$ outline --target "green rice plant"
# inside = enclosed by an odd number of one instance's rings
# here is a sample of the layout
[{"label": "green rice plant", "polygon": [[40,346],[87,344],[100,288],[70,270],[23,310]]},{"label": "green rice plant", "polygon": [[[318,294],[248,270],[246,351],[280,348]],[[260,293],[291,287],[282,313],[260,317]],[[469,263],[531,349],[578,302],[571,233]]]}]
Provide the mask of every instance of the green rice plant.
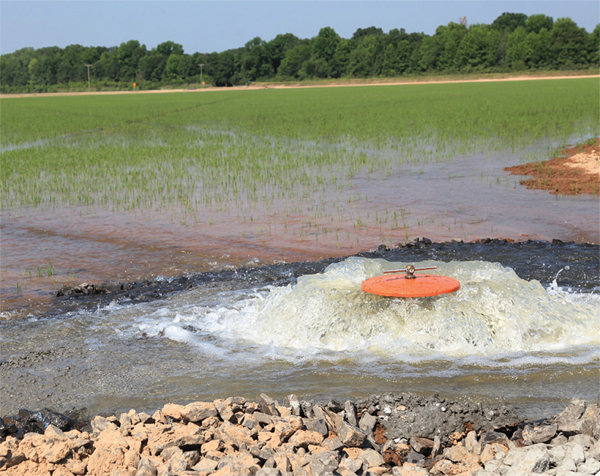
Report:
[{"label": "green rice plant", "polygon": [[[598,137],[599,121],[597,79],[543,81],[284,90],[220,91],[209,93],[17,98],[3,99],[0,117],[3,132],[0,138],[0,213],[12,216],[32,207],[41,211],[80,207],[79,214],[84,220],[91,209],[144,214],[149,222],[156,216],[165,216],[182,225],[255,222],[256,217],[314,214],[307,229],[318,228],[323,217],[335,225],[344,223],[361,231],[369,222],[369,199],[356,182],[374,177],[386,179],[406,173],[425,174],[425,165],[476,153],[491,155],[504,150],[541,157],[572,137]],[[403,228],[408,239],[411,222],[405,203],[399,203],[389,216],[390,232]],[[387,209],[385,221],[376,210],[375,224],[388,224]],[[53,268],[37,268],[37,274],[54,275]],[[481,171],[481,179],[493,184]]]}]

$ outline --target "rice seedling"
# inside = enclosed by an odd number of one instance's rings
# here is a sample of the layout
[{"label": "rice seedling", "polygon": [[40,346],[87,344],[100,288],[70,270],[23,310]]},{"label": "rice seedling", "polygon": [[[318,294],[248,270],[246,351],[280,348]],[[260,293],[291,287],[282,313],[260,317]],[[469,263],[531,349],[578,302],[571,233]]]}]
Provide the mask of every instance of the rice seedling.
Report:
[{"label": "rice seedling", "polygon": [[[427,166],[474,154],[493,155],[505,150],[539,157],[575,135],[585,138],[598,135],[598,81],[591,79],[512,83],[444,84],[403,87],[378,87],[170,94],[3,99],[1,114],[3,133],[0,139],[0,208],[3,216],[15,216],[27,209],[64,210],[76,207],[81,219],[92,219],[95,209],[143,216],[148,223],[166,215],[175,226],[188,227],[259,224],[259,236],[273,232],[264,227],[265,217],[271,217],[303,240],[308,232],[287,218],[315,214],[308,222],[308,230],[318,229],[316,240],[324,239],[334,228],[338,248],[345,230],[349,241],[358,241],[357,236],[373,229],[373,218],[382,237],[384,229],[394,233],[402,228],[407,241],[412,226],[425,226],[425,216],[411,217],[402,198],[382,214],[368,197],[376,182],[394,180],[410,174],[427,176]],[[481,169],[481,178],[491,188],[502,181]],[[38,276],[56,274],[50,265],[36,270]],[[448,180],[462,178],[462,174],[449,173]]]}]

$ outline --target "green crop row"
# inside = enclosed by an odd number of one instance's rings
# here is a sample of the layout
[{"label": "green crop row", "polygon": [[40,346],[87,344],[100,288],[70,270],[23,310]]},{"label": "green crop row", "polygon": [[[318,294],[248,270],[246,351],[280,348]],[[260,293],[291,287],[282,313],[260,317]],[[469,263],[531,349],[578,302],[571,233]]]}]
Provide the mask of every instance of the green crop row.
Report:
[{"label": "green crop row", "polygon": [[0,193],[2,211],[13,211],[32,206],[42,208],[86,205],[113,210],[175,210],[184,217],[208,208],[244,217],[258,208],[283,214],[327,200],[330,210],[341,206],[356,174],[376,172],[388,176],[415,164],[510,149],[527,158],[548,155],[551,148],[574,137],[583,139],[599,135],[599,95],[596,78],[566,80],[280,90],[224,91],[214,92],[20,98],[3,99],[1,113]]}]

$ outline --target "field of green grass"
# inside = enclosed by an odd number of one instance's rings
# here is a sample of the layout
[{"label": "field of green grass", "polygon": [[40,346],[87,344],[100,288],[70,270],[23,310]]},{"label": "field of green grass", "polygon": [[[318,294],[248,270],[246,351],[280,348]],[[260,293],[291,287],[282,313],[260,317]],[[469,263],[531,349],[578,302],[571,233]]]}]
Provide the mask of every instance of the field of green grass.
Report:
[{"label": "field of green grass", "polygon": [[226,208],[234,205],[292,207],[300,200],[343,189],[357,173],[393,174],[407,165],[440,161],[476,153],[490,154],[502,150],[515,150],[526,160],[546,158],[554,147],[574,138],[583,140],[599,134],[599,94],[597,78],[564,80],[273,90],[190,92],[183,93],[9,98],[2,100],[1,117],[0,189],[2,212],[33,206],[43,208],[79,205],[89,205],[114,210],[175,208],[186,217],[204,205]]}]

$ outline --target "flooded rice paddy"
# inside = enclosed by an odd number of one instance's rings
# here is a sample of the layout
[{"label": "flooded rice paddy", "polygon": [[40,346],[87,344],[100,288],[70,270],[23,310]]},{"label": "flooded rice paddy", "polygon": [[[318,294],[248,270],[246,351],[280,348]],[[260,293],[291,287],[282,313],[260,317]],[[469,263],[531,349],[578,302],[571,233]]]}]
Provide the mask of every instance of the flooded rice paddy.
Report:
[{"label": "flooded rice paddy", "polygon": [[[254,399],[263,391],[277,399],[293,391],[303,398],[345,398],[385,391],[407,391],[513,404],[530,419],[559,411],[572,396],[597,400],[600,359],[600,301],[598,250],[600,223],[597,196],[567,197],[526,189],[503,168],[550,155],[555,147],[598,136],[597,121],[586,121],[556,137],[539,133],[529,140],[494,136],[432,133],[430,129],[407,138],[404,132],[367,142],[359,129],[333,138],[266,136],[259,120],[257,130],[198,125],[196,120],[176,120],[180,108],[149,119],[102,127],[103,115],[90,116],[93,127],[68,135],[68,123],[54,136],[2,142],[4,174],[1,223],[2,261],[0,292],[0,414],[47,406],[58,411],[84,407],[91,413],[154,409],[168,401],[185,402],[238,395]],[[409,263],[438,266],[439,273],[461,280],[461,289],[452,295],[410,300],[380,298],[360,292],[361,280]],[[127,282],[149,279],[166,284],[182,276],[189,276],[191,287],[144,303],[122,294],[77,306],[53,298],[58,289],[82,283]],[[390,248],[423,235],[436,242],[494,237],[518,241],[558,239],[572,244],[489,244],[482,249],[459,243],[341,258],[385,246]],[[297,126],[328,129],[334,126],[325,120]],[[308,268],[297,263],[340,257]],[[48,118],[58,117],[48,106]],[[364,124],[374,134],[376,124]],[[472,128],[479,122],[468,116]]]},{"label": "flooded rice paddy", "polygon": [[500,237],[521,241],[533,239],[600,243],[600,222],[597,197],[589,195],[576,197],[552,195],[544,191],[529,190],[518,184],[522,177],[509,175],[503,168],[519,162],[510,151],[490,157],[478,154],[443,162],[409,164],[387,174],[360,172],[348,179],[343,189],[327,189],[298,198],[298,203],[290,203],[288,198],[272,199],[264,206],[229,203],[196,207],[192,214],[172,206],[157,210],[110,210],[89,206],[53,206],[43,210],[33,206],[3,213],[2,219],[2,281],[0,285],[4,317],[36,313],[60,287],[87,282],[123,281],[273,263],[323,259],[327,257],[344,256],[383,245],[391,247],[423,235],[437,241],[457,239],[467,241],[488,237]]}]

